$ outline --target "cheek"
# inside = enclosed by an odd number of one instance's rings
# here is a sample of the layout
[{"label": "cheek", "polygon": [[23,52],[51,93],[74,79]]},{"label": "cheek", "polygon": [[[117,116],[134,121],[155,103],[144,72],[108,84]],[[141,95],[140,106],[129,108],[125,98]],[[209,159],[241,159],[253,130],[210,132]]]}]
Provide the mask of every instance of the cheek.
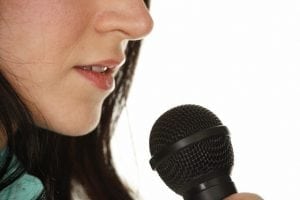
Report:
[{"label": "cheek", "polygon": [[31,0],[27,0],[25,5],[24,0],[11,0],[4,3],[0,3],[0,9],[2,21],[0,21],[0,30],[1,54],[11,58],[8,60],[26,63],[43,61],[52,62],[55,57],[55,62],[59,62],[61,58],[65,58],[72,48],[80,38],[86,28],[88,17],[88,10],[82,5],[82,1],[60,0],[45,0],[41,1]]},{"label": "cheek", "polygon": [[1,13],[3,19],[0,23],[0,42],[1,46],[0,51],[1,64],[0,67],[8,76],[12,74],[11,81],[17,76],[19,82],[34,82],[29,84],[38,84],[42,82],[52,84],[61,78],[63,70],[69,67],[68,59],[71,55],[72,51],[82,35],[86,27],[87,19],[83,16],[88,16],[88,12],[84,10],[84,6],[80,5],[81,0],[76,1],[70,0],[42,0],[44,1],[27,0],[25,5],[23,0],[9,0],[3,6],[3,1],[0,1],[0,13],[2,7],[5,12]]},{"label": "cheek", "polygon": [[70,135],[83,134],[93,129],[99,120],[102,101],[101,103],[99,99],[104,99],[106,95],[100,96],[95,94],[94,104],[87,104],[94,96],[89,94],[96,93],[88,90],[78,90],[82,85],[76,79],[77,77],[62,68],[68,69],[71,63],[68,59],[71,55],[73,50],[80,40],[90,24],[90,14],[85,0],[26,0],[26,4],[23,0],[0,0],[0,12],[3,20],[0,23],[0,53],[1,63],[0,68],[4,71],[5,75],[26,100],[31,110],[38,125],[45,127],[49,126],[52,130]]}]

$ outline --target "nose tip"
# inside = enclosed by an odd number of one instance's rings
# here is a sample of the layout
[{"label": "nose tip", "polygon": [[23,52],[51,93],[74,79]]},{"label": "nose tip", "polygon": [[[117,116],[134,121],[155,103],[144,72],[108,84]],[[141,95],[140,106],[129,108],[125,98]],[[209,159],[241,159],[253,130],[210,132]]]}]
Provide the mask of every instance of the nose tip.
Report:
[{"label": "nose tip", "polygon": [[146,36],[152,31],[154,24],[153,20],[151,16],[148,11],[147,9],[145,13],[140,15],[140,17],[135,17],[133,18],[130,26],[131,26],[127,33],[127,34],[132,37],[128,39],[131,39],[136,40],[144,38]]},{"label": "nose tip", "polygon": [[132,4],[126,3],[128,4],[119,4],[111,7],[111,8],[97,13],[96,21],[95,26],[97,32],[110,32],[114,31],[121,32],[124,38],[130,40],[137,40],[141,39],[147,35],[152,31],[154,24],[153,20],[148,10],[143,1],[139,0],[143,3],[137,3],[137,0],[129,0]]}]

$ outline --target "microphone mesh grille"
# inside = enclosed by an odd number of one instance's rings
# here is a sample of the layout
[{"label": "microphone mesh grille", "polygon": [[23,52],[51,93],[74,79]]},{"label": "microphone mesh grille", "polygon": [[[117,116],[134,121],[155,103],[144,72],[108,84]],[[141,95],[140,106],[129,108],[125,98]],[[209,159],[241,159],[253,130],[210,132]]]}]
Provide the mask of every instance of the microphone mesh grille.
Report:
[{"label": "microphone mesh grille", "polygon": [[[167,185],[178,194],[183,194],[187,186],[196,180],[203,182],[217,175],[226,175],[230,174],[233,163],[233,151],[229,136],[212,136],[188,146],[173,154],[162,161],[158,166],[156,170]],[[217,126],[222,124],[220,120],[210,111],[202,107],[195,105],[184,105],[172,109],[163,114],[155,123],[150,134],[150,150],[152,155],[156,154],[164,148],[198,131]]]},{"label": "microphone mesh grille", "polygon": [[185,192],[185,186],[195,180],[200,180],[200,182],[204,182],[209,179],[217,175],[222,172],[222,175],[230,174],[231,168],[233,164],[233,154],[231,145],[228,136],[213,136],[187,147],[166,159],[157,167],[157,171],[166,184],[174,191],[177,193],[182,194]]},{"label": "microphone mesh grille", "polygon": [[152,155],[156,154],[164,148],[184,138],[193,134],[198,131],[213,127],[215,126],[222,125],[222,123],[214,113],[203,107],[196,105],[182,105],[169,110],[159,117],[154,124],[151,131],[150,138],[150,151]]}]

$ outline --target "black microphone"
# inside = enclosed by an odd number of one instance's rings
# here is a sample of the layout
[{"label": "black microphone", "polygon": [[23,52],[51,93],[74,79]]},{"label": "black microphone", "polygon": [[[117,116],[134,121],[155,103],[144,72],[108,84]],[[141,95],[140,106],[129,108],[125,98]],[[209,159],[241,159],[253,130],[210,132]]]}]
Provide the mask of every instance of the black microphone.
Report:
[{"label": "black microphone", "polygon": [[233,152],[228,129],[222,123],[215,114],[203,107],[196,105],[190,105],[188,104],[175,107],[169,110],[160,116],[153,125],[150,135],[150,151],[152,156],[150,163],[152,169],[156,170],[167,186],[179,195],[183,196],[184,200],[221,200],[230,195],[237,192],[236,188],[230,176],[234,160]]}]

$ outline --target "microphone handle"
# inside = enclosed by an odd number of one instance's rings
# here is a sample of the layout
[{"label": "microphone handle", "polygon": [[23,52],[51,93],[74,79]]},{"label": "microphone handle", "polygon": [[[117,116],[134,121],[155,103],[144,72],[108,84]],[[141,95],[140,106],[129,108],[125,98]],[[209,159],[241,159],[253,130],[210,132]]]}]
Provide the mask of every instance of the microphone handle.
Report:
[{"label": "microphone handle", "polygon": [[189,190],[183,195],[184,199],[185,200],[222,200],[232,194],[237,193],[237,189],[236,188],[230,177],[231,176],[222,176],[210,180],[193,187],[193,188]]}]

